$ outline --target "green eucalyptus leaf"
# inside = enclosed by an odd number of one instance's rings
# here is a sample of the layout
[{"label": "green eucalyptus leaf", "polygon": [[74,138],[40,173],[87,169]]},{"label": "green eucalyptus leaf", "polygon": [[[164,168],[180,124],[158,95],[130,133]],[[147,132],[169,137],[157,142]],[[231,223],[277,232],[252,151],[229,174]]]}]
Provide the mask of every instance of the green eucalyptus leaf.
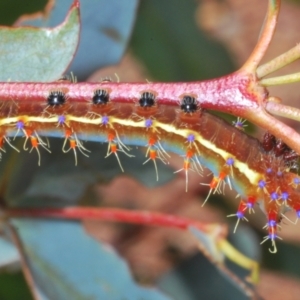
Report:
[{"label": "green eucalyptus leaf", "polygon": [[[126,49],[131,33],[134,24],[136,12],[139,0],[94,0],[92,1],[81,1],[80,12],[82,24],[80,35],[80,41],[76,55],[70,66],[69,70],[73,72],[79,80],[83,80],[90,76],[93,72],[102,67],[118,63],[121,59]],[[70,4],[71,0],[57,1],[52,11],[50,17],[46,20],[40,18],[31,20],[27,20],[21,24],[43,27],[48,26],[52,27],[58,24],[63,19]]]},{"label": "green eucalyptus leaf", "polygon": [[1,67],[0,72],[0,81],[17,81],[40,82],[45,82],[57,80],[64,72],[71,62],[76,51],[79,39],[80,28],[79,7],[78,1],[75,0],[64,22],[60,25],[54,28],[15,27],[0,27],[0,63]]},{"label": "green eucalyptus leaf", "polygon": [[13,222],[23,242],[24,248],[24,255],[29,264],[36,286],[41,293],[49,299],[62,300],[76,299],[81,300],[89,299],[134,300],[166,300],[171,299],[156,289],[141,286],[135,282],[125,261],[111,248],[107,245],[97,242],[86,233],[79,222],[19,219],[14,219]]}]

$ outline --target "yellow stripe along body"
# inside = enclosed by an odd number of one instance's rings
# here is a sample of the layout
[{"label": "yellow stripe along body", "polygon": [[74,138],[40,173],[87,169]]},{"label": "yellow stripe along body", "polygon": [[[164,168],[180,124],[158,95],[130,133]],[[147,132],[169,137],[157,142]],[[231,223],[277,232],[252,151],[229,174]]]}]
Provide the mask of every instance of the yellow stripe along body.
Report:
[{"label": "yellow stripe along body", "polygon": [[[250,137],[243,132],[220,119],[206,112],[198,111],[192,114],[184,113],[172,107],[162,105],[149,108],[141,108],[137,104],[113,103],[98,106],[85,102],[72,103],[56,107],[50,107],[46,105],[27,103],[25,101],[17,105],[5,103],[1,108],[0,128],[2,137],[14,136],[17,130],[24,136],[60,136],[64,136],[68,140],[84,136],[86,140],[114,141],[118,147],[122,147],[122,140],[137,146],[145,145],[151,138],[162,145],[163,150],[176,152],[185,155],[185,161],[196,157],[215,174],[211,184],[211,189],[216,189],[221,181],[232,182],[233,186],[246,202],[250,196],[253,202],[261,202],[268,216],[275,214],[278,219],[284,207],[277,201],[272,201],[271,195],[277,191],[279,195],[283,192],[288,192],[290,202],[285,203],[297,210],[299,203],[300,195],[293,181],[298,176],[288,171],[282,159],[276,159],[272,153],[265,153],[256,139]],[[275,174],[279,169],[284,171],[280,178]],[[233,160],[231,166],[227,163],[229,159]],[[273,172],[269,173],[265,170],[272,168]],[[29,114],[28,111],[30,105],[31,109]]]}]

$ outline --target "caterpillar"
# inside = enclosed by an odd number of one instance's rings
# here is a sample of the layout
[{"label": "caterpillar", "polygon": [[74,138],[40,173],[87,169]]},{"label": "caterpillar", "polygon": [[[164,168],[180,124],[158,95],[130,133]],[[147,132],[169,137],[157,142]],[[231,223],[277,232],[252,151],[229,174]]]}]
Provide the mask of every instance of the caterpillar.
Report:
[{"label": "caterpillar", "polygon": [[[87,157],[89,152],[81,140],[108,142],[107,156],[114,155],[124,172],[119,154],[131,156],[129,146],[143,146],[147,147],[145,163],[153,161],[158,181],[157,159],[167,164],[169,151],[183,156],[182,168],[175,172],[184,171],[186,178],[186,191],[188,187],[188,178],[190,170],[194,170],[201,175],[205,166],[212,171],[213,177],[209,185],[209,191],[203,205],[207,202],[210,195],[221,192],[225,184],[237,191],[241,198],[237,211],[234,215],[237,219],[236,228],[240,220],[244,220],[246,211],[252,211],[257,203],[267,216],[266,228],[268,233],[263,242],[270,240],[272,245],[271,252],[276,252],[277,229],[282,217],[286,211],[293,209],[300,218],[300,193],[298,189],[300,178],[292,171],[296,166],[297,154],[270,134],[266,133],[262,142],[248,135],[242,129],[243,121],[239,119],[233,126],[202,109],[198,85],[196,90],[192,90],[193,84],[176,90],[176,83],[173,87],[173,106],[165,104],[171,84],[158,84],[163,94],[155,93],[155,84],[136,84],[126,97],[120,92],[128,87],[126,83],[68,83],[58,81],[53,83],[0,83],[0,150],[7,143],[17,150],[12,144],[11,139],[20,136],[25,137],[23,150],[35,150],[38,155],[38,163],[41,163],[40,148],[50,151],[50,146],[42,137],[63,137],[62,152],[74,151],[76,165],[79,152]],[[27,90],[28,98],[20,98],[15,90]]]}]

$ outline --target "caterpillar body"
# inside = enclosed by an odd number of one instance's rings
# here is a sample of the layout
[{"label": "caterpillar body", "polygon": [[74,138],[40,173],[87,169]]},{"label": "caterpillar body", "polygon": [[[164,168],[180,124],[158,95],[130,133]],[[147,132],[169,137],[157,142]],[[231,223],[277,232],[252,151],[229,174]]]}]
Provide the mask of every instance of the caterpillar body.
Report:
[{"label": "caterpillar body", "polygon": [[[270,239],[273,246],[272,252],[276,251],[277,228],[282,216],[287,210],[294,209],[300,218],[300,193],[298,189],[300,179],[292,170],[295,166],[296,155],[271,137],[265,137],[262,143],[244,133],[240,126],[233,126],[201,109],[201,98],[198,97],[199,91],[185,90],[183,86],[173,94],[173,106],[166,105],[168,94],[160,95],[152,91],[154,85],[140,84],[125,98],[114,96],[115,89],[126,89],[126,84],[98,83],[93,84],[75,83],[77,94],[72,93],[64,82],[43,84],[43,89],[39,90],[41,84],[29,83],[1,83],[0,88],[0,149],[5,142],[11,145],[11,138],[18,136],[25,136],[24,149],[35,149],[40,157],[40,146],[50,152],[50,147],[42,137],[62,137],[64,141],[62,147],[63,152],[73,151],[77,162],[77,152],[87,155],[88,151],[81,140],[100,141],[108,142],[107,156],[115,155],[123,171],[118,153],[122,152],[131,157],[129,145],[147,146],[146,161],[153,160],[158,178],[156,162],[159,159],[167,163],[169,151],[182,155],[183,159],[182,169],[186,174],[186,190],[188,186],[188,173],[191,168],[200,174],[205,166],[213,172],[213,178],[209,185],[210,190],[204,204],[212,193],[220,191],[225,183],[235,189],[241,198],[236,215],[238,222],[243,219],[247,210],[252,210],[257,202],[266,214],[268,235],[264,241]],[[28,98],[21,98],[13,91],[16,84],[28,91]],[[159,90],[167,91],[167,87]]]}]

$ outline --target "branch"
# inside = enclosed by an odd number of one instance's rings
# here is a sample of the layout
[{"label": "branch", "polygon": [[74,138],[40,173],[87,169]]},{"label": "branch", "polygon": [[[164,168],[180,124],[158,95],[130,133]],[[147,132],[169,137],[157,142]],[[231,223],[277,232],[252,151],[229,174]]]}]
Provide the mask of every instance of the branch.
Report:
[{"label": "branch", "polygon": [[[144,91],[153,91],[156,95],[156,102],[157,106],[164,105],[179,107],[183,95],[188,94],[195,96],[199,105],[203,109],[209,109],[223,112],[247,119],[258,126],[260,126],[282,140],[286,144],[300,154],[300,137],[298,133],[285,124],[274,118],[267,113],[264,106],[268,103],[267,90],[261,86],[253,74],[247,74],[238,71],[232,74],[216,79],[198,82],[159,83],[114,83],[110,82],[98,83],[68,83],[64,82],[44,83],[0,83],[0,100],[6,108],[13,102],[18,109],[15,117],[6,117],[0,118],[0,125],[3,129],[8,131],[12,128],[16,128],[16,123],[22,117],[27,118],[33,114],[43,113],[47,103],[47,97],[51,91],[66,91],[66,96],[70,105],[63,107],[65,115],[74,114],[73,108],[78,104],[85,105],[87,110],[90,108],[95,90],[102,89],[109,91],[110,103],[136,103],[140,98]],[[52,122],[54,126],[57,126],[56,120],[43,118],[43,122]],[[30,95],[30,103],[34,103],[36,106],[27,105],[29,100],[28,95]],[[85,127],[82,127],[80,133],[84,134]]]},{"label": "branch", "polygon": [[67,208],[52,208],[34,209],[26,208],[22,209],[12,208],[6,209],[5,214],[9,217],[19,217],[23,218],[27,217],[34,218],[56,218],[65,219],[82,220],[86,219],[91,220],[101,220],[122,222],[146,225],[161,226],[183,229],[188,229],[191,225],[208,234],[214,231],[216,227],[220,228],[220,224],[203,223],[201,222],[167,214],[144,211],[132,211],[124,209],[84,207],[69,207]]},{"label": "branch", "polygon": [[269,86],[273,86],[277,85],[293,83],[298,82],[300,81],[300,72],[297,73],[280,76],[269,78],[263,79],[259,81],[261,85],[266,87]]},{"label": "branch", "polygon": [[266,52],[274,34],[278,18],[280,7],[280,0],[269,0],[268,6],[268,10],[261,34],[258,42],[252,53],[240,70],[250,73],[255,73],[256,70],[261,60]]},{"label": "branch", "polygon": [[[264,108],[260,107],[259,109],[249,110],[247,112],[247,119],[252,122],[268,131],[280,139],[285,143],[292,149],[299,153],[300,153],[300,135],[293,129],[284,123],[278,120],[272,116],[267,113]],[[264,105],[268,106],[268,111],[272,106],[275,107],[275,103],[271,105],[271,102],[268,102]]]},{"label": "branch", "polygon": [[300,44],[299,44],[294,47],[288,51],[277,57],[269,62],[262,65],[257,68],[256,73],[258,78],[262,78],[267,75],[272,73],[289,64],[300,58]]},{"label": "branch", "polygon": [[[144,211],[132,211],[124,209],[84,207],[69,207],[58,209],[54,208],[34,209],[26,209],[10,208],[5,211],[5,215],[8,217],[19,218],[56,218],[78,220],[82,220],[86,219],[91,220],[100,220],[124,222],[146,225],[162,226],[194,231],[190,228],[195,228],[212,238],[218,249],[227,257],[235,263],[251,272],[251,282],[255,284],[258,279],[258,272],[259,268],[258,263],[253,260],[248,258],[237,250],[224,239],[227,234],[227,227],[218,223],[205,223],[176,216],[166,214]],[[198,238],[199,248],[215,265],[217,260],[213,254],[207,251],[207,242],[203,242],[203,240]],[[226,268],[220,260],[217,266],[227,273]],[[238,284],[242,284],[242,280],[237,280]],[[250,290],[245,286],[243,286],[246,291]],[[232,273],[230,273],[232,278]]]},{"label": "branch", "polygon": [[270,101],[270,102],[267,103],[265,107],[267,111],[271,114],[295,120],[300,122],[300,109],[298,109],[294,107],[287,106],[280,103]]}]

